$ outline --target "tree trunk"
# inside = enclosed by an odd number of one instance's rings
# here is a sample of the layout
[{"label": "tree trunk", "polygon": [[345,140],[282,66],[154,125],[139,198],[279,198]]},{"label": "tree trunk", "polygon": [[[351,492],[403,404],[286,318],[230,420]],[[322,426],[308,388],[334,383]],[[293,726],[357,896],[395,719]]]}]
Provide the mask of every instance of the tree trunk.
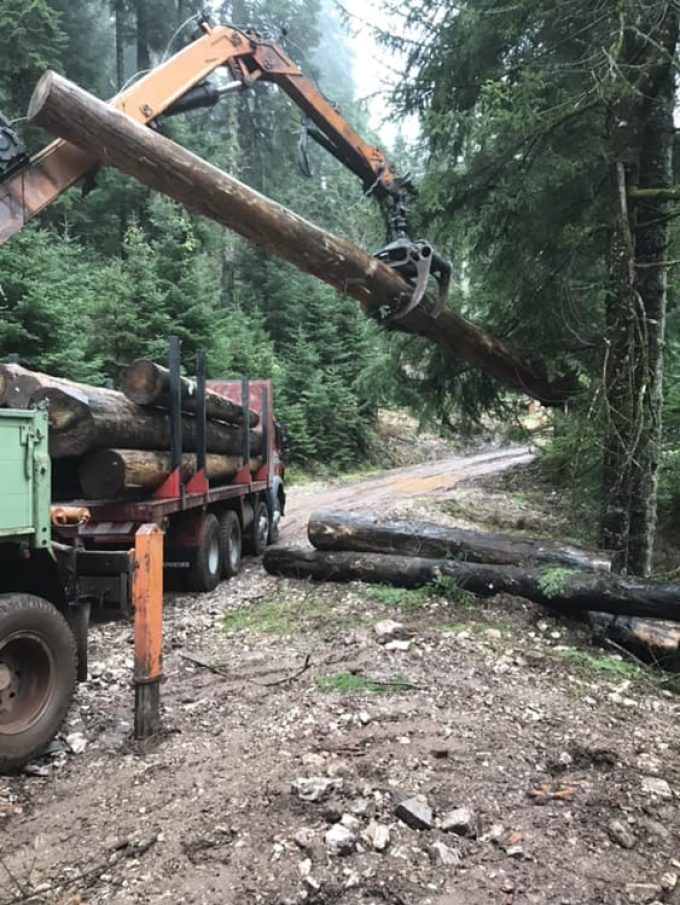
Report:
[{"label": "tree trunk", "polygon": [[[33,395],[40,389],[50,387],[85,392],[94,395],[99,392],[100,388],[78,383],[39,372],[29,370],[17,364],[0,364],[0,406],[5,406],[11,408],[29,408]],[[102,393],[108,393],[108,390],[101,389]]]},{"label": "tree trunk", "polygon": [[136,24],[137,67],[138,72],[147,72],[151,67],[149,47],[149,17],[147,0],[135,0]]},{"label": "tree trunk", "polygon": [[596,609],[604,612],[680,621],[680,586],[634,578],[626,578],[602,572],[578,572],[557,567],[540,569],[506,565],[489,565],[440,559],[409,557],[372,553],[309,551],[297,548],[270,547],[264,553],[264,567],[271,574],[321,581],[360,581],[412,588],[427,585],[443,578],[450,578],[462,589],[481,597],[489,597],[503,593],[519,596],[568,612],[578,612]]},{"label": "tree trunk", "polygon": [[[129,401],[122,393],[111,390],[98,390],[94,393],[48,387],[37,391],[33,398],[36,402],[47,400],[49,404],[49,452],[55,458],[81,455],[91,450],[112,447],[130,449],[157,450],[169,449],[170,440],[170,418],[165,412],[142,408]],[[206,443],[208,452],[229,455],[239,455],[242,451],[242,429],[215,422],[207,422]],[[196,419],[186,414],[182,419],[182,447],[188,451],[196,451]],[[251,433],[251,449],[253,456],[261,453],[261,434]]]},{"label": "tree trunk", "polygon": [[[90,499],[113,499],[134,491],[150,492],[158,488],[171,473],[171,457],[169,451],[144,451],[136,449],[107,449],[90,454],[81,460],[78,475],[83,494]],[[233,456],[208,454],[206,458],[206,475],[210,482],[216,484],[225,483],[233,478],[241,467],[243,459]],[[184,482],[196,473],[196,455],[183,453],[181,471]],[[255,472],[261,463],[261,459],[251,459],[250,470]]]},{"label": "tree trunk", "polygon": [[[170,373],[168,369],[150,361],[139,359],[127,367],[123,373],[120,382],[122,392],[133,402],[140,405],[148,405],[163,408],[169,408]],[[208,417],[235,424],[243,424],[243,410],[241,406],[214,392],[206,389],[206,412]],[[181,376],[181,404],[184,411],[195,413],[197,388],[195,381]],[[251,427],[256,426],[259,421],[257,413],[249,411],[249,423]]]},{"label": "tree trunk", "polygon": [[[637,200],[637,217],[635,235],[636,268],[635,287],[642,301],[644,332],[644,352],[641,363],[641,388],[640,399],[642,430],[636,454],[636,467],[632,473],[628,548],[628,569],[635,574],[648,575],[651,571],[656,525],[658,470],[662,438],[663,377],[668,274],[667,262],[670,233],[670,203],[666,199]],[[664,26],[659,36],[665,55],[660,59],[653,88],[644,98],[645,121],[640,162],[639,187],[644,188],[669,188],[673,183],[673,160],[675,89],[675,51],[678,34],[678,15],[671,5],[666,13]]]},{"label": "tree trunk", "polygon": [[124,56],[125,52],[124,42],[125,20],[126,11],[125,8],[125,0],[114,0],[115,20],[115,40],[116,62],[116,86],[119,91],[125,82]]},{"label": "tree trunk", "polygon": [[[190,209],[214,219],[265,249],[359,300],[366,314],[382,319],[383,312],[398,309],[413,291],[393,270],[346,241],[324,231],[263,196],[154,131],[138,125],[124,115],[51,71],[42,76],[33,94],[28,116],[31,121],[77,144],[104,163],[114,165],[150,187],[167,194]],[[566,389],[545,380],[510,347],[449,308],[434,320],[428,312],[433,304],[431,299],[391,326],[429,338],[451,355],[548,404],[562,404]]]},{"label": "tree trunk", "polygon": [[531,564],[550,563],[590,570],[609,570],[609,560],[603,555],[573,546],[550,541],[493,534],[448,527],[425,522],[385,521],[376,517],[348,512],[318,512],[311,515],[308,526],[308,537],[313,546],[322,550],[374,552],[433,558],[452,558],[494,564]]},{"label": "tree trunk", "polygon": [[[606,309],[606,352],[604,385],[607,420],[604,442],[601,543],[614,552],[614,568],[642,575],[650,574],[656,521],[657,474],[661,437],[663,342],[666,315],[667,251],[669,230],[667,200],[656,198],[635,199],[635,189],[668,188],[672,185],[672,162],[674,87],[674,57],[678,34],[678,15],[670,5],[654,28],[655,40],[646,42],[627,33],[621,62],[633,62],[644,78],[633,89],[626,84],[613,107],[611,142],[616,171],[610,205],[617,213],[617,222],[611,233],[609,261],[609,288]],[[649,28],[636,29],[641,36]]]}]

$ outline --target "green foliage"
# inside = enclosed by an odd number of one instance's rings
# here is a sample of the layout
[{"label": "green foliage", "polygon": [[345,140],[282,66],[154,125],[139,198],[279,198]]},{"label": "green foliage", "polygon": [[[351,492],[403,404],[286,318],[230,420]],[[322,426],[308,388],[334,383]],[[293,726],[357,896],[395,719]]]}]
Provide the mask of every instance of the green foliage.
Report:
[{"label": "green foliage", "polygon": [[431,584],[431,592],[438,596],[442,597],[451,603],[458,604],[462,606],[471,606],[477,603],[477,597],[471,592],[462,587],[452,576],[446,575],[439,575]]},{"label": "green foliage", "polygon": [[416,611],[421,610],[431,591],[426,587],[410,589],[386,585],[367,586],[365,593],[368,598],[405,611]]},{"label": "green foliage", "polygon": [[324,693],[337,692],[341,694],[346,694],[356,692],[364,692],[381,694],[408,691],[410,683],[402,673],[396,673],[391,680],[377,682],[358,674],[344,671],[332,674],[315,676],[315,683],[318,689]]},{"label": "green foliage", "polygon": [[92,257],[77,243],[58,239],[46,231],[27,229],[0,248],[0,359],[17,352],[27,366],[74,379],[98,383],[102,377],[103,361],[87,345],[87,338],[91,333],[97,307],[113,282],[111,271],[106,262]]},{"label": "green foliage", "polygon": [[538,584],[540,590],[549,600],[559,596],[564,593],[567,580],[574,574],[574,570],[570,568],[555,566],[541,568]]},{"label": "green foliage", "polygon": [[35,82],[46,68],[61,69],[61,55],[67,42],[67,38],[61,26],[60,16],[46,0],[4,0],[0,6],[0,58],[3,62],[0,78],[0,102],[11,105],[9,112],[15,115],[21,115],[25,109]]}]

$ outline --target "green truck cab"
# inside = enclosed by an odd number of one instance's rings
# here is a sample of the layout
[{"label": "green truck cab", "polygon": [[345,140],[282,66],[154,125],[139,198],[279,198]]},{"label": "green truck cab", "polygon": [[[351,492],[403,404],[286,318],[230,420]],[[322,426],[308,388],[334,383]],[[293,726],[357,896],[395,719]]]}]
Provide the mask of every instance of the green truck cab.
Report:
[{"label": "green truck cab", "polygon": [[0,410],[0,773],[17,770],[42,751],[57,732],[69,708],[78,678],[85,678],[86,665],[87,612],[72,603],[72,551],[54,548],[51,535],[51,467],[48,452],[48,420],[45,411]]}]

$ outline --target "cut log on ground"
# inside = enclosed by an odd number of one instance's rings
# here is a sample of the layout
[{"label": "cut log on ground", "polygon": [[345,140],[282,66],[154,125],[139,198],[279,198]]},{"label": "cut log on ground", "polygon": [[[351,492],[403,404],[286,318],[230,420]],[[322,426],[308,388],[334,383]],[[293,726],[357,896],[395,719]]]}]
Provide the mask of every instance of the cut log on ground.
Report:
[{"label": "cut log on ground", "polygon": [[29,407],[33,396],[38,390],[48,387],[85,392],[93,395],[100,391],[104,393],[109,392],[103,388],[94,387],[39,372],[29,370],[18,364],[0,364],[0,406],[25,409]]},{"label": "cut log on ground", "polygon": [[[133,403],[169,409],[170,373],[168,369],[151,361],[138,359],[126,368],[120,379],[121,390]],[[205,396],[207,417],[235,424],[242,424],[244,420],[242,407],[236,403],[207,389]],[[195,381],[185,377],[180,377],[182,410],[192,413],[196,411],[196,399],[197,387]],[[255,412],[249,410],[249,423],[252,428],[257,425],[259,418]]]},{"label": "cut log on ground", "polygon": [[680,671],[680,626],[666,621],[651,621],[629,616],[617,616],[601,613],[588,613],[588,619],[598,640],[604,644],[613,643],[613,647],[619,646],[633,653],[636,657],[644,662],[676,672]]},{"label": "cut log on ground", "polygon": [[[51,71],[42,76],[31,98],[27,119],[73,142],[105,164],[112,165],[197,212],[227,226],[254,243],[358,300],[367,314],[381,319],[383,311],[397,311],[412,294],[412,289],[393,270],[345,240],[339,239],[268,199],[153,130],[137,124],[123,114]],[[392,327],[425,337],[441,347],[448,354],[549,405],[563,404],[567,394],[564,387],[547,381],[511,347],[449,308],[435,319],[427,312],[432,309],[432,299],[428,299],[405,317],[391,322]]]},{"label": "cut log on ground", "polygon": [[553,541],[487,533],[448,527],[426,522],[385,520],[368,515],[340,511],[313,513],[308,523],[308,537],[313,546],[320,550],[352,551],[395,554],[431,558],[452,558],[491,564],[529,564],[554,563],[581,569],[610,571],[610,560],[606,555]]},{"label": "cut log on ground", "polygon": [[[110,499],[132,492],[156,490],[171,473],[171,457],[169,452],[132,449],[105,449],[91,454],[81,459],[78,473],[80,486],[85,496],[90,499]],[[243,460],[238,457],[212,454],[206,456],[206,475],[211,483],[218,484],[231,480],[241,468]],[[196,455],[188,453],[182,456],[181,478],[185,481],[196,473]],[[263,461],[259,458],[250,460],[250,471],[255,473]]]},{"label": "cut log on ground", "polygon": [[[167,449],[170,441],[170,416],[163,411],[142,408],[129,401],[122,393],[112,390],[81,391],[52,388],[43,388],[33,395],[35,403],[45,400],[49,403],[49,452],[52,457],[78,456],[95,449],[108,448],[155,450]],[[208,421],[206,432],[207,452],[238,456],[242,451],[242,427],[229,426],[220,422]],[[196,450],[196,419],[185,414],[182,418],[182,437],[183,449],[189,452]],[[251,451],[253,455],[261,454],[261,435],[251,432]]]},{"label": "cut log on ground", "polygon": [[452,578],[459,587],[481,597],[488,597],[503,593],[523,597],[570,613],[591,610],[650,618],[680,621],[680,586],[635,578],[626,578],[602,572],[573,571],[562,567],[526,568],[509,565],[489,565],[447,560],[372,553],[310,551],[294,548],[270,547],[264,553],[264,568],[272,574],[323,581],[347,582],[356,580],[410,588],[423,586],[445,577]]}]

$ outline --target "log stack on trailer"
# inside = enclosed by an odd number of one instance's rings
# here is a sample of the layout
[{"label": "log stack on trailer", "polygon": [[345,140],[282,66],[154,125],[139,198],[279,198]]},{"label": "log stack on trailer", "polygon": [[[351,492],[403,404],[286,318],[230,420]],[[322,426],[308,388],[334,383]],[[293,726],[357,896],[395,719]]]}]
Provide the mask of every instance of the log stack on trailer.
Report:
[{"label": "log stack on trailer", "polygon": [[197,380],[179,375],[179,342],[171,341],[170,368],[145,360],[133,361],[120,378],[121,391],[82,384],[27,369],[16,363],[0,364],[0,406],[15,408],[46,407],[49,420],[49,448],[53,474],[53,501],[86,503],[92,519],[77,530],[85,554],[79,557],[82,592],[123,603],[128,580],[120,577],[129,567],[128,553],[137,525],[152,522],[164,528],[166,565],[182,570],[190,589],[207,590],[239,570],[242,544],[255,555],[276,538],[285,503],[281,428],[274,421],[269,381],[214,381],[206,386],[201,355],[197,361]]}]

